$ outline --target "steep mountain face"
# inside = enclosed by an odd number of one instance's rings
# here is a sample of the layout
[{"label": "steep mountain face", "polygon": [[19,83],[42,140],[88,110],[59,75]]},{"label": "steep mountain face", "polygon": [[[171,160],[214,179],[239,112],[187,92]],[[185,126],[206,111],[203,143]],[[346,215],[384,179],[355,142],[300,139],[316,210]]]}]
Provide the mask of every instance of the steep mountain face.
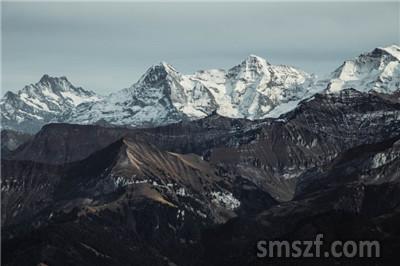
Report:
[{"label": "steep mountain face", "polygon": [[[210,91],[218,103],[218,107],[217,112],[224,116],[235,118],[261,119],[267,116],[272,117],[276,117],[285,112],[285,108],[294,103],[310,95],[314,81],[314,77],[302,71],[292,67],[283,65],[272,65],[262,58],[254,55],[251,55],[242,62],[228,71],[216,70],[200,71],[191,76],[191,79],[198,81],[205,85]],[[281,107],[278,111],[279,106]]]},{"label": "steep mountain face", "polygon": [[213,111],[213,100],[209,92],[200,84],[195,84],[186,77],[177,72],[173,67],[165,63],[161,63],[151,67],[140,79],[140,80],[131,87],[110,95],[102,101],[79,106],[76,110],[66,114],[61,120],[63,121],[84,124],[93,124],[101,120],[114,125],[141,126],[139,127],[155,126],[172,123],[190,118],[196,118],[205,116]]},{"label": "steep mountain face", "polygon": [[[118,127],[104,127],[97,125],[83,125],[65,124],[59,123],[46,125],[35,135],[33,139],[10,154],[10,158],[17,160],[26,160],[54,164],[62,164],[81,160],[123,137],[144,139],[160,148],[179,153],[195,153],[199,155],[205,155],[208,149],[221,145],[236,146],[243,142],[247,142],[256,136],[252,133],[259,127],[257,123],[249,120],[241,119],[233,119],[220,116],[215,113],[205,118],[193,121],[187,121],[154,128],[137,129]],[[79,146],[79,149],[74,148]]]},{"label": "steep mountain face", "polygon": [[2,128],[9,129],[19,130],[27,132],[37,132],[41,126],[51,121],[59,116],[64,112],[82,103],[87,102],[95,101],[100,98],[93,92],[85,90],[80,87],[75,87],[64,77],[51,77],[45,74],[37,83],[26,86],[21,90],[16,93],[8,91],[0,101]]},{"label": "steep mountain face", "polygon": [[[204,256],[208,265],[286,265],[294,263],[298,265],[349,265],[342,259],[332,258],[321,258],[317,259],[303,258],[292,259],[270,258],[260,259],[255,256],[255,244],[259,239],[268,240],[284,239],[290,241],[304,239],[311,240],[315,239],[317,234],[324,234],[324,250],[329,250],[329,244],[336,240],[358,240],[373,239],[379,241],[381,245],[381,258],[372,261],[374,265],[391,265],[396,263],[400,236],[397,225],[400,220],[400,198],[398,194],[400,190],[400,175],[398,171],[400,166],[399,136],[381,142],[368,144],[355,147],[342,153],[334,160],[321,167],[309,169],[299,180],[297,187],[297,195],[292,201],[273,206],[253,217],[239,217],[232,219],[227,223],[208,230],[204,235],[202,244],[205,248]],[[366,259],[351,259],[351,265],[365,265]]]},{"label": "steep mountain face", "polygon": [[266,123],[254,132],[255,137],[249,139],[250,141],[237,146],[222,146],[211,148],[208,154],[209,160],[224,166],[229,171],[249,179],[267,191],[278,200],[290,200],[293,196],[297,178],[311,167],[319,167],[335,158],[343,151],[359,145],[377,142],[397,136],[400,129],[400,101],[393,99],[388,99],[385,95],[361,93],[355,90],[348,89],[334,94],[316,94],[313,98],[301,102],[295,110],[283,116],[278,121],[274,120]]},{"label": "steep mountain face", "polygon": [[310,194],[320,190],[327,189],[345,183],[357,182],[361,181],[367,185],[399,182],[400,175],[399,171],[400,167],[400,134],[392,138],[390,138],[378,143],[366,144],[349,149],[342,153],[333,160],[318,168],[309,169],[297,179],[295,199],[305,198]]},{"label": "steep mountain face", "polygon": [[[155,191],[147,195],[152,199],[173,207],[177,206],[169,200],[177,203],[176,196],[196,199],[200,202],[206,200],[210,204],[214,194],[232,194],[232,186],[228,179],[217,175],[218,170],[196,155],[186,155],[162,151],[150,144],[144,142],[121,139],[87,158],[72,164],[63,164],[55,166],[39,163],[34,163],[27,161],[4,161],[2,165],[4,176],[2,184],[6,202],[10,203],[12,198],[18,197],[23,200],[27,200],[36,202],[44,199],[40,198],[34,199],[25,193],[31,189],[33,193],[37,193],[39,188],[42,196],[51,198],[45,201],[53,204],[58,200],[62,200],[78,198],[93,198],[97,196],[106,198],[107,194],[112,193],[120,188],[148,186]],[[2,221],[6,226],[24,218],[17,215],[10,216],[6,208]],[[202,210],[211,217],[216,221],[225,219],[213,211],[219,210],[214,205],[214,209]],[[162,190],[166,193],[172,193],[175,198],[167,200],[161,194],[157,194],[157,189]],[[46,205],[41,206],[37,205],[32,210],[32,217],[41,212]],[[240,206],[240,202],[232,196],[232,210]],[[52,181],[48,183],[47,178],[43,179],[40,173],[48,177],[53,176]],[[32,187],[26,187],[29,180]],[[31,203],[23,202],[24,207]],[[19,190],[24,194],[18,194]]]},{"label": "steep mountain face", "polygon": [[370,52],[362,54],[354,59],[345,61],[340,67],[333,72],[328,80],[320,82],[330,92],[336,92],[348,88],[353,88],[360,91],[367,92],[371,90],[382,93],[394,93],[400,89],[400,48],[397,44],[383,48],[377,48]]},{"label": "steep mountain face", "polygon": [[190,119],[198,119],[206,116],[214,112],[227,117],[238,118],[259,119],[268,116],[278,116],[286,111],[288,107],[311,95],[311,87],[314,81],[312,76],[302,71],[289,66],[271,65],[262,58],[252,55],[238,65],[226,71],[222,70],[211,70],[201,71],[191,75],[183,75],[166,63],[161,63],[152,67],[141,77],[139,81],[129,88],[113,94],[99,102],[82,105],[63,116],[60,121],[84,124],[93,124],[99,121],[104,121],[110,124],[146,127],[151,126],[157,126]]}]

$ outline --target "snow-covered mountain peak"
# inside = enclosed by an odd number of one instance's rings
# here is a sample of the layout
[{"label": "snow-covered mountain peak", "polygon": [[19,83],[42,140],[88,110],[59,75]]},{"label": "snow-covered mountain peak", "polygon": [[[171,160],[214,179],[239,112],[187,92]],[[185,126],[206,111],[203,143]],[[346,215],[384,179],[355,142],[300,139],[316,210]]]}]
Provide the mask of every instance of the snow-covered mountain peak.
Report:
[{"label": "snow-covered mountain peak", "polygon": [[41,93],[38,91],[43,90],[43,93],[47,94],[52,93],[58,94],[62,92],[73,92],[76,94],[87,94],[88,91],[83,90],[82,88],[76,87],[64,76],[58,77],[53,77],[46,74],[42,76],[42,78],[35,84],[31,84],[27,86],[25,86],[23,90],[27,92],[34,90],[38,92],[36,93]]},{"label": "snow-covered mountain peak", "polygon": [[382,65],[383,64],[393,61],[400,61],[400,47],[395,45],[390,45],[392,46],[382,47],[378,47],[371,51],[366,53],[361,54],[361,55],[354,59],[353,60],[353,61],[357,61],[359,63],[371,63],[373,60],[377,65],[378,67]]},{"label": "snow-covered mountain peak", "polygon": [[247,79],[248,78],[252,78],[257,75],[267,74],[268,72],[268,66],[270,65],[264,58],[254,55],[249,55],[248,57],[244,59],[241,63],[228,70],[228,75],[233,77],[234,76],[241,78]]},{"label": "snow-covered mountain peak", "polygon": [[170,64],[164,61],[161,61],[158,65],[162,66],[166,71],[170,71],[177,72],[177,70]]},{"label": "snow-covered mountain peak", "polygon": [[140,84],[147,83],[147,84],[151,83],[155,83],[159,81],[163,80],[169,75],[175,76],[179,74],[172,65],[168,64],[165,62],[161,62],[159,63],[154,65],[149,68],[141,77],[137,83]]},{"label": "snow-covered mountain peak", "polygon": [[263,66],[269,65],[269,63],[263,58],[259,56],[252,54],[251,54],[241,63],[244,64],[245,64],[249,66],[254,65]]},{"label": "snow-covered mountain peak", "polygon": [[53,77],[47,74],[44,74],[39,81],[40,83],[53,82],[58,82],[60,81],[69,82],[67,78],[64,76],[57,77]]},{"label": "snow-covered mountain peak", "polygon": [[2,120],[2,126],[5,128],[29,130],[37,130],[42,125],[57,117],[62,113],[71,109],[82,103],[98,101],[101,98],[93,92],[86,90],[80,87],[76,87],[71,84],[66,77],[52,77],[46,74],[36,83],[25,86],[24,88],[15,93],[8,91],[2,99],[0,104]]},{"label": "snow-covered mountain peak", "polygon": [[353,59],[347,60],[338,68],[332,73],[330,78],[324,83],[322,80],[321,84],[326,84],[327,92],[337,92],[349,88],[353,88],[363,92],[367,92],[371,90],[383,93],[391,93],[400,89],[400,47],[396,45],[392,45],[384,48],[379,47],[369,52],[364,53]]},{"label": "snow-covered mountain peak", "polygon": [[10,91],[7,91],[4,95],[0,101],[2,103],[7,100],[10,99],[14,99],[16,96],[16,94]]}]

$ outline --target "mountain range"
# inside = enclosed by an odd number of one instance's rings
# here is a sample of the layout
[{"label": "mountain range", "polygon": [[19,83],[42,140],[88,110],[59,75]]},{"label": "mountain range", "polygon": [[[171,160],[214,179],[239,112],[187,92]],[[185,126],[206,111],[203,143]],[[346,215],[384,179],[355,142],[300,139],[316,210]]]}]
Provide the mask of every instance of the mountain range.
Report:
[{"label": "mountain range", "polygon": [[399,90],[400,66],[400,46],[394,45],[383,48],[377,48],[372,51],[346,61],[326,78],[318,79],[314,76],[291,66],[271,64],[261,57],[251,55],[238,65],[227,70],[215,69],[199,71],[190,75],[181,74],[172,66],[164,62],[150,67],[135,84],[105,97],[73,85],[64,77],[57,78],[44,75],[38,83],[29,85],[16,93],[7,92],[0,103],[3,128],[34,133],[48,122],[60,122],[82,124],[96,124],[138,127],[148,127],[164,125],[186,120],[192,120],[206,117],[214,112],[230,118],[262,119],[270,117],[275,118],[294,109],[300,101],[307,99],[319,92],[335,93],[346,88],[353,88],[362,92],[373,91],[389,94]]},{"label": "mountain range", "polygon": [[[272,65],[260,57],[250,56],[238,65],[228,70],[204,70],[191,75],[182,75],[166,62],[153,66],[132,86],[104,97],[74,86],[65,78],[44,77],[36,84],[28,86],[16,93],[8,92],[2,100],[1,169],[1,205],[2,265],[87,265],[154,265],[165,266],[188,265],[198,266],[219,265],[397,265],[400,245],[400,107],[399,46],[394,45],[384,48],[377,48],[346,62],[322,80],[293,67]],[[378,240],[382,250],[380,258],[257,258],[256,243],[260,240],[315,240],[317,234],[324,234],[324,248],[335,240]]]}]

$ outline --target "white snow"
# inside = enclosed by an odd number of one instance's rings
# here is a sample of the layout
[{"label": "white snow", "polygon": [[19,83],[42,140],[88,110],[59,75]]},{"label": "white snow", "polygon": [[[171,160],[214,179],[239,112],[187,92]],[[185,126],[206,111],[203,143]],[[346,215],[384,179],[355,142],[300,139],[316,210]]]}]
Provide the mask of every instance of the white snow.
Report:
[{"label": "white snow", "polygon": [[85,102],[98,101],[100,98],[96,96],[89,97],[80,95],[77,95],[77,94],[70,91],[62,91],[64,92],[60,92],[63,97],[70,100],[74,106],[78,106],[80,104]]},{"label": "white snow", "polygon": [[375,154],[371,161],[371,166],[373,169],[378,168],[395,160],[398,159],[399,154],[394,152],[390,152],[383,152]]},{"label": "white snow", "polygon": [[210,196],[213,203],[222,207],[226,208],[230,210],[233,210],[239,207],[240,205],[241,204],[239,200],[234,197],[232,193],[229,192],[213,191]]},{"label": "white snow", "polygon": [[265,118],[277,118],[283,114],[284,114],[295,109],[301,100],[295,100],[297,101],[292,101],[285,103],[283,103],[274,108],[273,110],[265,115]]},{"label": "white snow", "polygon": [[27,104],[35,108],[38,108],[48,112],[50,112],[50,111],[47,105],[43,102],[36,98],[30,96],[26,93],[21,93],[20,96],[21,99]]},{"label": "white snow", "polygon": [[384,47],[383,48],[381,47],[380,49],[384,50],[389,53],[395,57],[400,61],[400,46],[396,45],[390,45],[392,46]]},{"label": "white snow", "polygon": [[42,94],[48,97],[49,98],[55,99],[54,100],[54,102],[57,103],[59,101],[60,97],[56,94],[51,91],[49,87],[40,85]]},{"label": "white snow", "polygon": [[33,114],[26,112],[22,110],[19,110],[19,112],[25,115],[33,118],[39,120],[43,120],[44,118],[38,115]]},{"label": "white snow", "polygon": [[178,196],[182,196],[182,197],[186,196],[186,192],[184,188],[178,188],[176,192],[176,193]]}]

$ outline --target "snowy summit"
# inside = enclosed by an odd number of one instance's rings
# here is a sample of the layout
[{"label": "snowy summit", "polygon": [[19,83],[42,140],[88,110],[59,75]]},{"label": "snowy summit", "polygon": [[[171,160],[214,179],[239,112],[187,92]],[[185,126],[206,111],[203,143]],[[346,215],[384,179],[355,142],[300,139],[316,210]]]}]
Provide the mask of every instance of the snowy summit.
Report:
[{"label": "snowy summit", "polygon": [[397,44],[383,48],[377,48],[345,62],[329,75],[327,79],[317,80],[315,76],[293,67],[285,65],[273,65],[263,58],[255,55],[250,55],[237,65],[227,70],[218,69],[202,70],[186,76],[179,72],[172,66],[164,62],[152,66],[142,75],[138,81],[129,87],[104,97],[98,96],[93,92],[74,86],[64,77],[57,78],[44,75],[38,83],[29,85],[16,93],[8,92],[1,101],[2,121],[5,128],[36,131],[44,124],[53,121],[83,124],[107,123],[113,125],[148,127],[163,125],[185,120],[199,119],[215,112],[225,117],[252,119],[275,118],[295,108],[300,102],[316,93],[337,93],[344,89],[351,88],[364,92],[374,91],[388,94],[398,91],[400,87],[400,48]]}]

